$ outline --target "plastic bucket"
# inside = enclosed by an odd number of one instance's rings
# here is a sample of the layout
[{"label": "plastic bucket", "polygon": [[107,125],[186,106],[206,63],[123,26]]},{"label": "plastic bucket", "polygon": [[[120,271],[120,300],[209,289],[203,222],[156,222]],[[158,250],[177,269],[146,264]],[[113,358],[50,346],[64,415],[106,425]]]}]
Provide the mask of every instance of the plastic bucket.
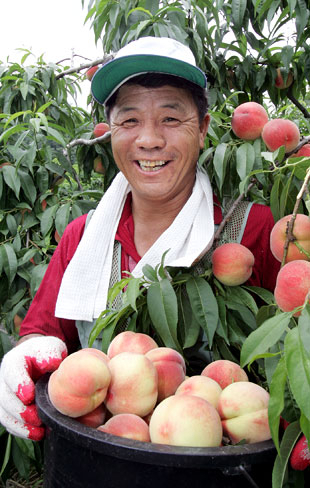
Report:
[{"label": "plastic bucket", "polygon": [[38,381],[36,391],[36,401],[40,417],[47,427],[44,454],[44,488],[134,488],[172,488],[244,488],[254,487],[265,488],[271,487],[271,474],[276,452],[273,442],[269,441],[239,446],[228,446],[212,448],[179,447],[134,441],[104,433],[83,425],[73,419],[61,414],[53,407],[48,398],[47,385],[49,376],[45,375]]}]

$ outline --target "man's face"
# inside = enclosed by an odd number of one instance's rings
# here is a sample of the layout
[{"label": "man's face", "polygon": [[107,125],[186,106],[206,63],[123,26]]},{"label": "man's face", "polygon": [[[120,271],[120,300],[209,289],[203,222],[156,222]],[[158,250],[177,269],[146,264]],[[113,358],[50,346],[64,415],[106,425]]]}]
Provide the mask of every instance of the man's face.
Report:
[{"label": "man's face", "polygon": [[112,148],[115,161],[119,169],[125,176],[132,188],[133,198],[138,197],[148,200],[164,202],[181,199],[185,200],[190,196],[195,179],[196,165],[200,150],[203,146],[209,122],[208,114],[200,125],[198,111],[190,93],[185,90],[167,85],[157,88],[146,88],[139,85],[124,85],[119,90],[115,104],[111,111],[110,118]]}]

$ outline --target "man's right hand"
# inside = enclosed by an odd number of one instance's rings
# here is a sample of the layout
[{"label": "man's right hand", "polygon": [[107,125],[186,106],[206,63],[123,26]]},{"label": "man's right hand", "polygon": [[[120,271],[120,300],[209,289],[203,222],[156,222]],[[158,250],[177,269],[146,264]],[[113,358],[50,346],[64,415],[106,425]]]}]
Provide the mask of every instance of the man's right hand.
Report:
[{"label": "man's right hand", "polygon": [[28,339],[15,347],[4,356],[1,364],[0,375],[0,423],[12,434],[17,436],[34,440],[41,440],[44,436],[45,430],[39,417],[37,411],[35,404],[35,383],[39,377],[48,372],[51,372],[57,369],[62,361],[67,355],[67,349],[65,343],[58,338],[50,336],[39,336]]}]

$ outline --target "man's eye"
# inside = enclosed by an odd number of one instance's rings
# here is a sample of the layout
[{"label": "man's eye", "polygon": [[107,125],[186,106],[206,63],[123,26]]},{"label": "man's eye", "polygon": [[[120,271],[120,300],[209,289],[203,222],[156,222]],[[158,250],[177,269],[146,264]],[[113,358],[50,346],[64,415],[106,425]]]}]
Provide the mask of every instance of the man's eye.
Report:
[{"label": "man's eye", "polygon": [[168,122],[169,123],[174,122],[178,122],[178,119],[177,119],[173,117],[166,117],[164,120],[164,122]]},{"label": "man's eye", "polygon": [[125,119],[127,120],[123,121],[123,125],[128,126],[130,126],[138,123],[138,120],[134,118],[129,118],[131,119]]}]

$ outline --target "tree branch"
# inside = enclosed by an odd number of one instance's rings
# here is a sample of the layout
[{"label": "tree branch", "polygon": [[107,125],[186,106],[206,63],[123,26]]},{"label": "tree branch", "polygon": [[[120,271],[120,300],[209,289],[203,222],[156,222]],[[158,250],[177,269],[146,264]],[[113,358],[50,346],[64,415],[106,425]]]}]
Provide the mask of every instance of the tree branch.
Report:
[{"label": "tree branch", "polygon": [[[289,243],[296,241],[296,237],[294,236],[293,231],[295,221],[299,206],[304,193],[307,191],[307,186],[310,180],[310,166],[307,170],[305,178],[301,188],[297,196],[293,211],[292,216],[290,220],[287,224],[286,234],[286,238],[284,246],[284,252],[281,264],[281,268],[285,264],[288,251]],[[300,245],[297,246],[303,253],[304,251]],[[304,253],[307,255],[307,252]]]},{"label": "tree branch", "polygon": [[85,139],[79,138],[81,139],[76,139],[72,141],[66,145],[66,150],[65,148],[64,152],[65,157],[68,153],[68,149],[70,149],[78,145],[85,145],[90,146],[94,145],[98,143],[102,143],[109,142],[111,137],[111,132],[109,131],[103,135],[99,137],[91,139]]},{"label": "tree branch", "polygon": [[292,87],[289,87],[287,94],[287,96],[297,108],[301,111],[305,118],[310,118],[310,114],[304,106],[293,96],[292,91]]},{"label": "tree branch", "polygon": [[113,58],[109,55],[89,63],[81,64],[80,66],[71,68],[62,72],[61,74],[56,75],[55,79],[57,80],[65,76],[73,73],[77,73],[83,70],[100,64],[104,64]]}]

